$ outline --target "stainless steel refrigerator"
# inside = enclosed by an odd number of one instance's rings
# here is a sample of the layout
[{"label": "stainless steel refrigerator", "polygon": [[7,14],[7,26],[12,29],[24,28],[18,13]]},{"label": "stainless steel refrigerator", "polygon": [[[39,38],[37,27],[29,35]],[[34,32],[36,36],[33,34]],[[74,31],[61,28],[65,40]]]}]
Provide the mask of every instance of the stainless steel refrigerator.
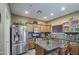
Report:
[{"label": "stainless steel refrigerator", "polygon": [[10,43],[11,47],[10,45],[10,51],[12,55],[16,55],[25,53],[26,51],[27,53],[28,47],[28,33],[26,29],[26,26],[18,25],[12,25],[11,28],[11,34]]}]

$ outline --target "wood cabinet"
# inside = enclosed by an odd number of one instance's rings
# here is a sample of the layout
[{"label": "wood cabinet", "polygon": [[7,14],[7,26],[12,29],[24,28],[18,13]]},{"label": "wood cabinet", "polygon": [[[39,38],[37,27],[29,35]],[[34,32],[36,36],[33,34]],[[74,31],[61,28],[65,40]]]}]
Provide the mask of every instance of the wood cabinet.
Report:
[{"label": "wood cabinet", "polygon": [[29,32],[33,32],[34,30],[34,28],[39,28],[41,32],[51,32],[51,25],[47,25],[39,24],[27,24],[27,31]]},{"label": "wood cabinet", "polygon": [[63,31],[65,32],[69,32],[70,30],[69,22],[64,22],[63,25]]},{"label": "wood cabinet", "polygon": [[27,31],[29,32],[33,32],[34,28],[34,24],[27,24]]},{"label": "wood cabinet", "polygon": [[41,25],[41,32],[51,32],[51,26],[49,25]]},{"label": "wood cabinet", "polygon": [[71,53],[74,55],[78,55],[79,53],[79,45],[78,47],[79,43],[75,42],[71,42],[69,43],[73,46],[72,47]]},{"label": "wood cabinet", "polygon": [[51,32],[51,27],[52,26],[48,25],[46,31],[47,32]]},{"label": "wood cabinet", "polygon": [[37,28],[40,30],[41,30],[41,28],[39,24],[34,24],[34,29]]},{"label": "wood cabinet", "polygon": [[66,32],[79,32],[79,19],[76,19],[70,18],[69,21],[63,23],[63,31]]},{"label": "wood cabinet", "polygon": [[44,32],[44,26],[43,25],[39,26],[41,27],[41,32]]},{"label": "wood cabinet", "polygon": [[40,28],[40,25],[38,24],[34,24],[34,28]]},{"label": "wood cabinet", "polygon": [[45,25],[41,25],[43,26],[43,32],[47,31],[45,29]]},{"label": "wood cabinet", "polygon": [[44,32],[47,32],[47,27],[48,26],[44,25]]},{"label": "wood cabinet", "polygon": [[36,43],[36,50],[35,48],[36,52],[36,55],[45,55],[46,53],[44,49],[38,45]]},{"label": "wood cabinet", "polygon": [[35,42],[33,38],[30,38],[28,44],[28,48],[31,49],[35,48]]}]

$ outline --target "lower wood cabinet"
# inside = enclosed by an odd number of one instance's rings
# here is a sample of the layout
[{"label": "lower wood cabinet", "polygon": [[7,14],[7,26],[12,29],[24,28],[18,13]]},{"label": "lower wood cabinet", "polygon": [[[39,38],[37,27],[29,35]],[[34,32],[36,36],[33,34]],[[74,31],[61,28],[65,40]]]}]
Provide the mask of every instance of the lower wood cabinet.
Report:
[{"label": "lower wood cabinet", "polygon": [[35,48],[35,42],[33,38],[30,38],[28,44],[29,49],[31,49]]},{"label": "lower wood cabinet", "polygon": [[45,55],[46,54],[45,50],[38,45],[36,43],[36,49],[35,47],[36,53],[36,55]]},{"label": "lower wood cabinet", "polygon": [[78,55],[79,53],[79,45],[78,47],[79,43],[75,42],[71,42],[72,48],[71,53],[74,55]]}]

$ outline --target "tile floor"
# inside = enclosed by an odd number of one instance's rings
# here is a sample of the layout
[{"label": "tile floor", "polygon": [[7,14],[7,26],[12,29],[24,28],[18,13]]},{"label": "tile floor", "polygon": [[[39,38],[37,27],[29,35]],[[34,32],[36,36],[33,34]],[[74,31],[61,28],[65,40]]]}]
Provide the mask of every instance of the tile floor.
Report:
[{"label": "tile floor", "polygon": [[35,49],[31,49],[33,50],[28,50],[28,52],[22,55],[35,55]]}]

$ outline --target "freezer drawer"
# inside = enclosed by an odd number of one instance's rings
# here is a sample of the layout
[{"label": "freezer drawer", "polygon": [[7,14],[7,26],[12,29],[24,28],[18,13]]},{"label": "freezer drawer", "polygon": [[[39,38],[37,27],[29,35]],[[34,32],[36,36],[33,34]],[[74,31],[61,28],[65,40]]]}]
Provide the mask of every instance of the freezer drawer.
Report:
[{"label": "freezer drawer", "polygon": [[16,55],[16,45],[12,45],[12,55]]},{"label": "freezer drawer", "polygon": [[27,50],[27,45],[24,43],[20,43],[22,44],[17,44],[12,46],[12,55],[21,54],[25,52],[27,52],[28,48]]},{"label": "freezer drawer", "polygon": [[28,51],[28,45],[25,43],[23,43],[22,46],[22,51],[23,53]]},{"label": "freezer drawer", "polygon": [[12,48],[12,55],[14,55],[22,53],[21,49],[22,51],[22,45],[20,44],[15,44],[17,45],[13,45]]}]

